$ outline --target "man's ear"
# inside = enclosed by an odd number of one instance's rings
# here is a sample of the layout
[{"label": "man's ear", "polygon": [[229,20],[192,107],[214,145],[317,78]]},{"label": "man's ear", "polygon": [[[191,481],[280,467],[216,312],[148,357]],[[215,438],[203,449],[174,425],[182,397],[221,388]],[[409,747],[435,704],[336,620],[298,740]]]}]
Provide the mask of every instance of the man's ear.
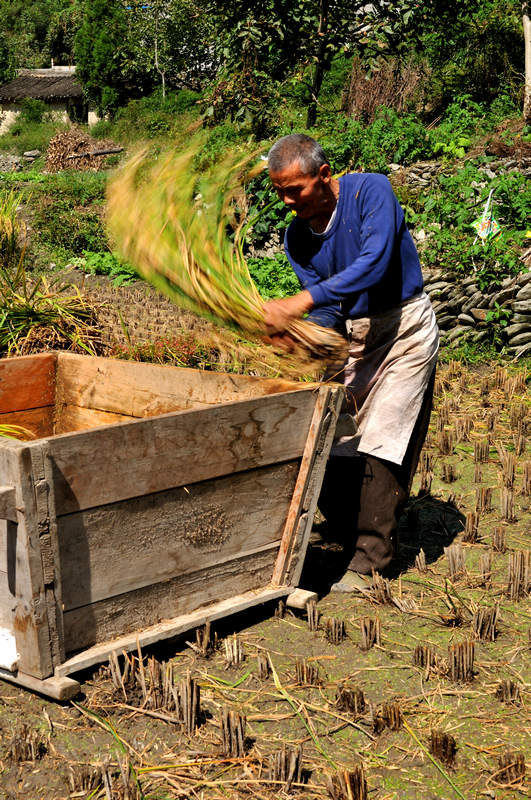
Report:
[{"label": "man's ear", "polygon": [[319,175],[323,183],[329,183],[332,176],[331,169],[329,164],[322,164],[319,169]]}]

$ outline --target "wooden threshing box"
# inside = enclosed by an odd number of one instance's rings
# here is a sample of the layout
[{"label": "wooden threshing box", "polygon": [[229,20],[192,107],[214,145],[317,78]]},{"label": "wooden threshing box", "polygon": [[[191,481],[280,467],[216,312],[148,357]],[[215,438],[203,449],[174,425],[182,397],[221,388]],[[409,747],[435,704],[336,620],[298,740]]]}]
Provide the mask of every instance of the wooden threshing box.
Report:
[{"label": "wooden threshing box", "polygon": [[0,676],[60,699],[73,695],[80,685],[66,676],[106,659],[111,651],[129,650],[173,636],[217,618],[292,593],[299,580],[311,524],[342,396],[342,387],[264,379],[120,361],[59,352],[0,360],[0,423],[22,424],[37,436],[26,442],[0,438]]}]

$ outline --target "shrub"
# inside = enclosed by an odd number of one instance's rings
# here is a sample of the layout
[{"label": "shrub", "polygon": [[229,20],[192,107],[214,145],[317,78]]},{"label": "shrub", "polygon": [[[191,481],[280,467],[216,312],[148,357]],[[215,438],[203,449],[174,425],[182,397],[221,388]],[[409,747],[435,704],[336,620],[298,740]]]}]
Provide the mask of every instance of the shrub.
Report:
[{"label": "shrub", "polygon": [[104,252],[100,251],[94,252],[89,250],[85,250],[80,258],[72,259],[72,265],[81,268],[88,273],[98,275],[106,275],[110,277],[115,286],[126,285],[140,279],[140,277],[132,265],[126,263],[121,260],[113,253],[108,251]]},{"label": "shrub", "polygon": [[263,299],[274,299],[292,295],[300,291],[300,284],[285,255],[279,253],[273,257],[255,258],[248,258],[247,262],[250,273]]},{"label": "shrub", "polygon": [[44,101],[34,98],[24,98],[21,103],[21,109],[19,117],[20,121],[27,124],[36,123],[40,123],[44,121],[45,114],[47,114],[47,106]]},{"label": "shrub", "polygon": [[0,150],[14,153],[21,154],[29,150],[37,149],[44,152],[47,148],[51,138],[59,131],[66,127],[64,123],[47,120],[40,122],[26,123],[21,121],[19,116],[15,121],[8,129],[5,133],[0,136]]}]

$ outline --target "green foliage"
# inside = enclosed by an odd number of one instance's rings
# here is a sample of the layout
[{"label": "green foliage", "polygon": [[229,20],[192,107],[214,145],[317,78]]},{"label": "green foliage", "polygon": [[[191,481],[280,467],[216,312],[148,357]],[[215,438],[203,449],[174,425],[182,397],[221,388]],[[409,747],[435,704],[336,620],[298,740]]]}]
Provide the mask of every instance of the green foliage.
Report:
[{"label": "green foliage", "polygon": [[288,261],[287,257],[283,254],[278,254],[273,257],[248,258],[247,262],[250,273],[263,299],[275,299],[292,295],[300,291],[300,284]]},{"label": "green foliage", "polygon": [[0,84],[6,82],[12,78],[15,74],[12,55],[10,51],[8,41],[4,33],[0,31]]},{"label": "green foliage", "polygon": [[107,240],[101,213],[94,209],[88,209],[78,206],[72,207],[69,202],[61,199],[53,201],[49,198],[41,198],[33,215],[33,223],[39,231],[39,244],[47,246],[58,260],[68,259],[70,254],[81,255],[84,250],[103,251],[107,248]]},{"label": "green foliage", "polygon": [[126,11],[120,0],[85,0],[83,7],[83,18],[75,39],[76,72],[84,87],[86,94],[95,104],[100,115],[114,114],[130,93],[134,94],[135,90],[141,93],[142,81],[132,61],[126,71],[123,64],[129,58],[128,46],[129,40],[126,15]]},{"label": "green foliage", "polygon": [[95,138],[98,139],[106,138],[111,136],[113,131],[113,122],[108,119],[104,118],[97,120],[94,124],[90,126],[90,135]]},{"label": "green foliage", "polygon": [[42,123],[47,112],[47,106],[44,101],[34,98],[28,98],[23,99],[21,102],[21,109],[19,117],[20,122],[24,124]]},{"label": "green foliage", "polygon": [[198,171],[206,169],[239,143],[241,138],[235,126],[225,123],[217,126],[209,131],[201,152],[195,160],[194,165]]},{"label": "green foliage", "polygon": [[195,0],[153,0],[148,4],[139,0],[130,0],[127,5],[127,14],[130,48],[130,58],[134,64],[135,68],[149,78],[152,86],[160,85],[164,93],[167,86],[185,86],[191,89],[198,89],[207,77],[213,74],[211,41],[213,36],[212,27],[209,15],[205,14]]},{"label": "green foliage", "polygon": [[414,36],[420,44],[431,68],[430,97],[432,105],[443,107],[457,95],[467,91],[477,101],[489,101],[497,97],[501,91],[509,91],[513,98],[518,97],[524,68],[524,49],[520,0],[457,0],[451,4],[444,0],[430,0],[419,5],[418,11],[412,15],[409,26],[404,31],[404,41],[409,44]]},{"label": "green foliage", "polygon": [[25,270],[25,230],[18,217],[18,209],[21,197],[13,192],[0,192],[0,353],[4,354],[20,350],[28,352],[28,340],[38,328],[40,336],[44,331],[47,341],[64,342],[89,349],[85,338],[89,330],[92,312],[75,289],[73,294],[66,294],[69,286],[57,291],[42,278],[30,281]]},{"label": "green foliage", "polygon": [[140,277],[134,267],[121,260],[118,256],[111,252],[107,251],[97,251],[97,252],[86,250],[81,257],[72,259],[72,266],[80,267],[84,271],[96,275],[106,275],[111,278],[113,285],[117,286],[129,284],[140,279]]},{"label": "green foliage", "polygon": [[66,126],[62,123],[46,120],[39,123],[26,123],[19,118],[17,118],[4,134],[0,135],[0,151],[12,152],[20,155],[29,150],[38,149],[43,153],[47,148],[50,140],[57,132]]},{"label": "green foliage", "polygon": [[441,347],[439,354],[439,361],[442,363],[448,363],[452,361],[459,361],[465,364],[483,364],[487,363],[491,366],[502,361],[499,350],[491,343],[479,342],[472,342],[465,337],[457,343],[452,343]]},{"label": "green foliage", "polygon": [[110,137],[123,142],[135,141],[139,139],[166,139],[175,136],[193,120],[194,115],[198,115],[197,104],[202,95],[194,91],[186,89],[176,92],[168,92],[164,98],[160,90],[135,100],[131,100],[117,112],[113,120],[100,120],[91,127],[91,134],[97,137]]},{"label": "green foliage", "polygon": [[[525,176],[515,173],[502,174],[487,184],[484,175],[475,164],[470,163],[464,167],[455,171],[440,173],[436,185],[429,193],[424,191],[413,191],[406,186],[396,186],[396,192],[404,207],[408,224],[427,232],[427,239],[422,248],[422,259],[426,266],[449,268],[466,275],[476,272],[478,285],[483,290],[499,285],[504,278],[519,273],[523,267],[519,257],[527,222],[531,215],[531,201]],[[493,214],[503,228],[501,235],[482,244],[479,240],[474,243],[475,234],[470,224],[482,213],[490,189],[494,189]]]},{"label": "green foliage", "polygon": [[31,184],[27,192],[27,201],[33,229],[39,232],[38,238],[32,238],[31,249],[33,254],[38,254],[39,261],[52,261],[65,264],[75,256],[81,256],[84,250],[103,252],[108,249],[108,245],[103,216],[106,175],[102,173],[86,173],[66,172],[47,176],[45,181]]},{"label": "green foliage", "polygon": [[12,190],[10,191],[2,190],[0,193],[0,266],[5,269],[10,269],[15,268],[18,263],[20,258],[22,242],[24,230],[17,216],[17,210],[21,202],[21,195]]}]

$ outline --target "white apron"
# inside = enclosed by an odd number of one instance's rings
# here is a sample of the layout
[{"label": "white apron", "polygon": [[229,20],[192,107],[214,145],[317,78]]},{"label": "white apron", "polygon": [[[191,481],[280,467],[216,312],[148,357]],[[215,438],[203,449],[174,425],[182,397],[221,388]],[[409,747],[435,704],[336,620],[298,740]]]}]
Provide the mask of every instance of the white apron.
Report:
[{"label": "white apron", "polygon": [[422,403],[424,394],[437,359],[439,338],[436,320],[429,298],[423,293],[391,310],[381,314],[346,321],[350,340],[349,353],[344,370],[344,381],[351,413],[355,414],[355,433],[345,434],[345,420],[340,418],[335,440],[331,452],[331,456],[355,456],[361,453],[371,455],[398,464],[402,464]]}]

